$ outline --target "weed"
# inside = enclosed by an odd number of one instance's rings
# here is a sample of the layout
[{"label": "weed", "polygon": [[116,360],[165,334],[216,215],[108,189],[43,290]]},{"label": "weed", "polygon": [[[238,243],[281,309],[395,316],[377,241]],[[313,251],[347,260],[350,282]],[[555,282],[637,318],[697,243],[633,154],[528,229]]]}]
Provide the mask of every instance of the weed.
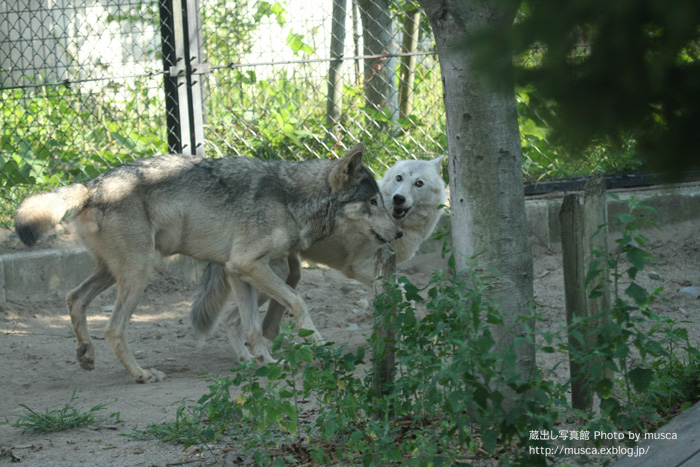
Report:
[{"label": "weed", "polygon": [[[80,410],[73,406],[73,402],[75,401],[77,388],[74,388],[70,401],[61,408],[57,409],[48,409],[43,413],[38,412],[23,404],[19,405],[30,413],[23,415],[12,415],[17,418],[14,422],[10,422],[6,417],[4,424],[8,424],[13,427],[22,429],[24,433],[28,431],[34,432],[47,433],[59,431],[101,423],[102,419],[96,418],[96,413],[107,407],[108,404],[99,404],[91,408],[86,412]],[[118,413],[114,413],[109,416],[113,418],[118,422],[120,417]]]}]

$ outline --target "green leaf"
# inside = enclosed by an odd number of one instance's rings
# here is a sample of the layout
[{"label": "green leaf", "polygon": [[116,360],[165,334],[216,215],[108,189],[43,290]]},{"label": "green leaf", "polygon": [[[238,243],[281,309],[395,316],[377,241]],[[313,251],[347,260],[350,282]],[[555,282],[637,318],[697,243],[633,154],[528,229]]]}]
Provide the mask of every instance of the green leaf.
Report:
[{"label": "green leaf", "polygon": [[299,360],[305,362],[309,363],[313,361],[313,353],[309,345],[304,345],[298,349],[297,355]]},{"label": "green leaf", "polygon": [[304,338],[308,337],[314,334],[315,331],[307,329],[303,329],[303,328],[299,330],[298,335],[299,337]]},{"label": "green leaf", "polygon": [[591,283],[602,271],[601,265],[601,261],[594,260],[589,263],[588,273],[585,278],[584,283],[584,288],[588,288]]},{"label": "green leaf", "polygon": [[532,119],[525,119],[522,123],[521,121],[520,130],[522,135],[527,135],[532,136],[538,139],[542,140],[546,139],[549,132],[549,128],[538,126]]},{"label": "green leaf", "polygon": [[654,372],[650,369],[642,368],[638,367],[630,371],[628,375],[629,379],[632,384],[634,388],[638,393],[642,393],[646,392],[650,385],[654,377]]},{"label": "green leaf", "polygon": [[647,252],[637,247],[632,246],[626,251],[626,256],[637,270],[640,271],[644,269],[648,256]]},{"label": "green leaf", "polygon": [[625,294],[634,300],[634,301],[640,308],[644,308],[648,303],[648,295],[646,290],[634,282],[625,290]]},{"label": "green leaf", "polygon": [[596,386],[595,391],[602,399],[608,399],[612,395],[613,383],[609,379],[605,378],[600,380]]},{"label": "green leaf", "polygon": [[498,445],[498,436],[494,431],[490,430],[486,430],[482,432],[482,440],[484,447],[488,452],[493,453]]},{"label": "green leaf", "polygon": [[626,213],[620,213],[616,215],[616,216],[620,224],[626,225],[635,223],[635,218],[633,215]]},{"label": "green leaf", "polygon": [[286,42],[295,54],[296,56],[300,51],[309,55],[314,53],[314,49],[309,45],[303,42],[303,36],[293,32],[291,30],[287,37]]}]

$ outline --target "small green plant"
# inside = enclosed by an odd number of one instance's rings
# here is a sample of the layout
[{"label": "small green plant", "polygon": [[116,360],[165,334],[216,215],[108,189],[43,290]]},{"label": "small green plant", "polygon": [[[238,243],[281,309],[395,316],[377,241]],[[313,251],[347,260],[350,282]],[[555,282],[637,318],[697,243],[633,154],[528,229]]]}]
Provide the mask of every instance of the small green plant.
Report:
[{"label": "small green plant", "polygon": [[[13,415],[17,418],[14,422],[10,422],[6,417],[4,424],[8,424],[13,427],[22,429],[23,433],[29,431],[33,432],[48,433],[86,426],[102,422],[102,419],[96,417],[97,413],[107,407],[108,404],[99,404],[91,408],[86,412],[80,410],[73,406],[73,402],[77,399],[76,394],[77,388],[75,388],[69,402],[59,409],[48,409],[43,413],[34,410],[24,404],[19,405],[30,413],[22,415]],[[119,421],[119,413],[114,413],[109,415],[117,421]]]},{"label": "small green plant", "polygon": [[[551,429],[560,417],[565,404],[563,388],[538,374],[522,375],[515,368],[517,340],[505,349],[497,345],[491,329],[504,325],[496,304],[489,299],[490,280],[478,273],[475,263],[459,276],[447,276],[437,272],[426,291],[426,316],[419,320],[414,308],[404,301],[393,302],[388,310],[377,309],[379,313],[390,312],[393,316],[392,324],[397,334],[396,351],[398,372],[391,400],[387,401],[396,412],[397,417],[412,420],[419,428],[400,444],[401,452],[410,454],[411,465],[452,464],[461,458],[473,456],[476,450],[528,465],[540,465],[543,457],[530,455],[529,447],[545,447],[543,440],[529,440],[529,427],[537,426],[541,429]],[[418,292],[404,277],[397,286],[387,292],[399,298],[402,292],[407,300],[422,301]],[[513,405],[507,402],[504,391],[511,391],[519,396]]]},{"label": "small green plant", "polygon": [[191,401],[182,401],[176,412],[175,421],[156,425],[152,424],[142,430],[138,429],[134,429],[132,433],[126,436],[137,438],[155,438],[165,442],[176,444],[183,444],[185,448],[195,445],[205,445],[217,439],[216,426],[210,423],[206,416],[207,406],[200,404],[195,404]]},{"label": "small green plant", "polygon": [[[543,447],[542,440],[527,441],[530,426],[552,427],[559,417],[563,391],[555,385],[537,377],[527,379],[513,370],[514,350],[497,348],[489,327],[501,323],[497,310],[486,297],[487,283],[474,274],[467,279],[471,287],[465,287],[463,278],[450,278],[437,273],[426,290],[429,315],[420,320],[412,303],[422,300],[419,290],[404,278],[389,286],[385,294],[376,301],[387,304],[377,313],[391,312],[397,339],[395,343],[398,372],[392,388],[386,397],[378,399],[374,393],[370,373],[358,374],[358,368],[366,364],[364,346],[353,353],[331,344],[320,345],[296,342],[291,333],[285,332],[274,342],[273,351],[282,360],[257,369],[250,364],[241,364],[230,378],[214,378],[208,393],[193,407],[179,409],[176,422],[147,428],[146,432],[163,440],[193,444],[230,440],[260,464],[280,463],[293,447],[318,464],[347,463],[370,465],[397,463],[412,465],[446,465],[474,455],[477,451],[509,456],[537,466],[541,459],[530,457],[522,446],[533,444]],[[517,407],[504,407],[503,386],[524,396]],[[302,401],[315,400],[313,409],[308,411]]]}]

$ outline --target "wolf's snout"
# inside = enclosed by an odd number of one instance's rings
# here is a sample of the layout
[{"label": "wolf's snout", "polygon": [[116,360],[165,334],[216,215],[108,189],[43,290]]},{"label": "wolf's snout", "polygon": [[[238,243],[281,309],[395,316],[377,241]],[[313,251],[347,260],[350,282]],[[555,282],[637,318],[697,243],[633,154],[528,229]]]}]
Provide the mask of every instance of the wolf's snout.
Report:
[{"label": "wolf's snout", "polygon": [[402,237],[403,237],[404,233],[402,229],[398,228],[393,236],[394,237],[388,236],[384,237],[377,232],[373,230],[372,232],[374,233],[376,239],[382,244],[389,243]]},{"label": "wolf's snout", "polygon": [[392,214],[395,220],[401,219],[406,216],[409,211],[411,207],[406,205],[407,198],[401,194],[395,194],[392,198],[393,205],[392,206]]}]

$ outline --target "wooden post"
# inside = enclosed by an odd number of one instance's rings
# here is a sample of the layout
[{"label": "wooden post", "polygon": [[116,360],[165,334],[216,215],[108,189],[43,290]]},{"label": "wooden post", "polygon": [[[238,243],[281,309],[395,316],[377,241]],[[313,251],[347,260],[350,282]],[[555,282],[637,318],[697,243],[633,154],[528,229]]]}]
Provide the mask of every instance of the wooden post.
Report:
[{"label": "wooden post", "polygon": [[[373,379],[372,384],[377,400],[390,392],[394,379],[395,360],[394,353],[394,343],[395,335],[391,325],[393,321],[392,310],[388,310],[381,314],[375,312],[374,328],[376,339],[373,362]],[[375,300],[384,290],[384,281],[392,277],[396,266],[396,253],[390,245],[386,244],[375,253],[375,277],[383,278],[374,282],[373,289]],[[384,412],[377,412],[375,418],[380,419],[384,417]]]},{"label": "wooden post", "polygon": [[[591,348],[596,345],[595,338],[588,330],[601,324],[604,320],[591,322],[589,318],[604,311],[610,310],[610,300],[607,265],[608,252],[607,243],[607,223],[606,192],[603,178],[599,176],[593,178],[586,184],[583,199],[577,194],[567,195],[564,199],[560,213],[567,324],[571,327],[577,317],[587,319],[586,325],[576,328],[584,337],[583,348]],[[589,410],[593,408],[594,402],[590,388],[586,388],[586,383],[589,379],[587,367],[591,364],[582,365],[570,357],[570,370],[572,378],[572,407],[580,409]],[[585,281],[590,264],[594,259],[594,250],[601,251],[600,264],[602,272],[585,288]],[[582,344],[569,334],[569,344],[572,348],[581,349]],[[591,292],[598,287],[602,294],[596,298],[591,298]]]}]

